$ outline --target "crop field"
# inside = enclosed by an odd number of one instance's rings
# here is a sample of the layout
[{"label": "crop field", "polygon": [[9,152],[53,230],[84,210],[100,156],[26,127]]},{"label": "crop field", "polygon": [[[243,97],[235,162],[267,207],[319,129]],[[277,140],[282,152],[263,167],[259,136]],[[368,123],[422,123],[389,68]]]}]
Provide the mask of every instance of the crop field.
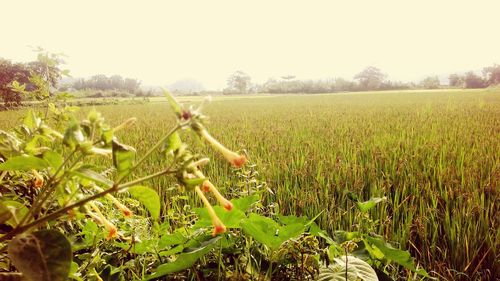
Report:
[{"label": "crop field", "polygon": [[[210,118],[207,127],[213,135],[228,147],[245,153],[251,164],[245,171],[258,172],[258,179],[266,183],[269,190],[265,200],[283,214],[303,215],[312,218],[319,214],[316,223],[333,235],[336,230],[357,231],[382,235],[398,247],[408,250],[420,265],[432,275],[444,280],[467,276],[472,280],[499,275],[500,220],[499,189],[500,179],[500,90],[451,90],[447,91],[383,92],[350,94],[346,93],[318,95],[280,95],[216,97],[202,109]],[[113,126],[132,116],[138,119],[133,130],[120,132],[118,136],[122,142],[133,146],[140,152],[146,152],[176,121],[166,101],[155,99],[143,104],[98,106],[97,109]],[[208,166],[207,176],[226,194],[239,181],[233,169],[196,138],[191,138],[187,141],[202,147],[198,152],[207,155],[213,159]],[[158,190],[162,203],[162,213],[181,209],[186,205],[201,205],[197,199],[185,198],[179,200],[177,191],[172,189],[175,181],[165,176],[151,181],[148,185]],[[379,204],[366,214],[356,213],[354,203],[348,198],[354,195],[365,201],[372,197],[387,197],[386,201]],[[8,129],[21,117],[23,112],[0,112],[0,128]],[[158,170],[158,155],[146,161],[144,173]],[[197,105],[202,101],[201,97],[182,97],[180,102]],[[90,108],[82,108],[82,113],[88,112]]]}]

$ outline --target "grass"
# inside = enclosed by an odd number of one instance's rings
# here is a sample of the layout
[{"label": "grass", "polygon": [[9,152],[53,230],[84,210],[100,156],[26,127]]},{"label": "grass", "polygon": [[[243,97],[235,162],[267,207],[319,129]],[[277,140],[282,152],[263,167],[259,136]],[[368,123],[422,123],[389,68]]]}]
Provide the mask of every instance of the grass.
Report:
[{"label": "grass", "polygon": [[[231,149],[244,149],[274,192],[269,199],[277,203],[282,212],[313,217],[323,211],[316,222],[330,232],[341,229],[353,231],[360,230],[378,233],[408,249],[421,265],[442,279],[488,279],[498,275],[500,240],[498,190],[500,179],[500,90],[457,91],[423,91],[329,94],[319,95],[256,95],[244,97],[227,96],[217,97],[203,111],[211,117],[209,131]],[[173,123],[173,119],[166,103],[153,98],[148,104],[98,106],[98,110],[114,125],[132,116],[138,117],[135,134],[120,136],[123,142],[131,144],[141,151],[146,151]],[[374,196],[387,196],[388,202],[370,211],[370,219],[360,217],[347,198],[347,192],[354,192],[364,200]],[[211,161],[208,174],[219,186],[227,188],[234,180],[230,174],[230,167],[223,161]],[[159,179],[150,184],[160,190],[164,201],[164,210],[177,207],[169,199],[175,194],[167,189],[174,183],[165,179]],[[11,128],[23,112],[0,112],[0,128]],[[156,171],[160,169],[153,158],[147,164],[148,169]],[[186,102],[199,102],[199,97],[186,97],[179,100]],[[202,152],[221,160],[207,148]]]}]

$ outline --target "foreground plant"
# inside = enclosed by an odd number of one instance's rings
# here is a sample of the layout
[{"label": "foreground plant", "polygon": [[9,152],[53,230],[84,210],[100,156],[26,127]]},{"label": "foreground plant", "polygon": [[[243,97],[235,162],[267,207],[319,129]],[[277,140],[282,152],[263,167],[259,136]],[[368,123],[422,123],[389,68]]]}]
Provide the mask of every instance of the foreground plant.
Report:
[{"label": "foreground plant", "polygon": [[[83,120],[77,121],[74,112],[78,109],[62,103],[54,103],[48,100],[52,95],[46,94],[46,113],[28,112],[22,124],[12,132],[0,132],[0,225],[3,232],[0,237],[1,252],[5,271],[19,270],[27,280],[50,280],[119,279],[150,280],[181,272],[192,277],[200,274],[212,279],[237,278],[297,279],[330,278],[340,271],[353,280],[376,280],[374,275],[350,274],[354,269],[358,270],[392,261],[425,276],[425,271],[417,270],[408,253],[392,248],[381,239],[362,233],[346,233],[340,238],[332,239],[311,220],[305,217],[285,216],[269,211],[261,197],[267,190],[252,173],[245,170],[246,156],[230,150],[214,138],[206,128],[206,118],[199,107],[183,107],[166,91],[166,96],[177,118],[175,125],[141,156],[132,146],[121,143],[115,133],[124,130],[132,130],[136,118],[130,118],[114,128],[106,124],[100,113],[91,110]],[[233,167],[239,169],[245,188],[234,193],[247,195],[228,199],[217,188],[217,179],[209,179],[204,170],[210,159],[195,153],[182,138],[189,133],[204,140]],[[176,179],[180,187],[178,195],[168,200],[202,201],[203,207],[191,209],[190,205],[177,204],[178,209],[165,211],[156,190],[144,185],[155,179],[168,176]],[[162,161],[156,165],[157,171],[137,175],[149,157],[158,151],[162,152]],[[358,261],[351,257],[356,247],[364,247],[367,261]],[[384,200],[358,202],[359,209],[365,211]],[[347,263],[354,259],[362,267],[351,269]],[[213,196],[218,205],[211,205],[209,198]],[[336,266],[323,266],[329,262]]]}]

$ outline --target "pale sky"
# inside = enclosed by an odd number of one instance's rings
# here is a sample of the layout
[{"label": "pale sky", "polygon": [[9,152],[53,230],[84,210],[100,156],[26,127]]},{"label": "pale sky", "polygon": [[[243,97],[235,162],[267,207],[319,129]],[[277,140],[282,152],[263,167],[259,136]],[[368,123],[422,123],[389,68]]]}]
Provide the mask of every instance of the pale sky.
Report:
[{"label": "pale sky", "polygon": [[194,78],[210,89],[223,88],[229,75],[238,69],[249,74],[255,82],[263,82],[269,77],[292,75],[305,79],[319,79],[337,77],[351,78],[368,65],[378,66],[393,80],[417,81],[425,76],[480,69],[484,66],[500,63],[500,1],[423,0],[415,1],[396,0],[364,1],[281,1],[263,0],[241,1],[236,0],[218,1],[122,1],[87,0],[83,1],[55,0],[9,1],[0,1],[0,57],[17,61],[28,61],[36,59],[29,46],[40,46],[52,52],[63,52],[68,56],[66,66],[74,77],[86,77],[99,73],[109,75],[116,74],[141,80],[143,84],[165,85],[184,78]]}]

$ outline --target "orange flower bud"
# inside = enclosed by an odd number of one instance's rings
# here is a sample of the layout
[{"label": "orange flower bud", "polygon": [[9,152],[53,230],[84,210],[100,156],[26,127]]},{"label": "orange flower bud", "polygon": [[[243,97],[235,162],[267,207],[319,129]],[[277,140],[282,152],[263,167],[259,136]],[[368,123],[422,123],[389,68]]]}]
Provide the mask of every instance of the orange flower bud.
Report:
[{"label": "orange flower bud", "polygon": [[97,222],[101,224],[105,227],[108,232],[106,239],[107,240],[113,239],[113,238],[117,237],[118,233],[116,226],[112,223],[102,214],[100,210],[93,202],[89,202],[88,205],[90,205],[92,209],[97,213],[95,214],[87,210],[87,213]]},{"label": "orange flower bud", "polygon": [[116,237],[117,237],[117,229],[113,224],[111,227],[107,228],[109,232],[108,233],[107,238],[106,236],[106,240],[110,240]]},{"label": "orange flower bud", "polygon": [[208,131],[203,128],[202,129],[197,131],[200,135],[208,141],[212,146],[213,147],[221,153],[225,159],[235,167],[239,168],[243,166],[247,160],[245,156],[243,155],[238,154],[228,149],[211,136],[208,132]]},{"label": "orange flower bud", "polygon": [[35,178],[34,183],[34,187],[36,188],[40,188],[42,187],[44,183],[44,179],[43,179],[42,175],[39,174],[36,170],[32,170],[33,173]]},{"label": "orange flower bud", "polygon": [[215,212],[213,208],[201,190],[199,186],[195,186],[195,190],[198,195],[203,202],[205,206],[212,221],[214,228],[212,235],[215,236],[226,231],[226,228]]}]

